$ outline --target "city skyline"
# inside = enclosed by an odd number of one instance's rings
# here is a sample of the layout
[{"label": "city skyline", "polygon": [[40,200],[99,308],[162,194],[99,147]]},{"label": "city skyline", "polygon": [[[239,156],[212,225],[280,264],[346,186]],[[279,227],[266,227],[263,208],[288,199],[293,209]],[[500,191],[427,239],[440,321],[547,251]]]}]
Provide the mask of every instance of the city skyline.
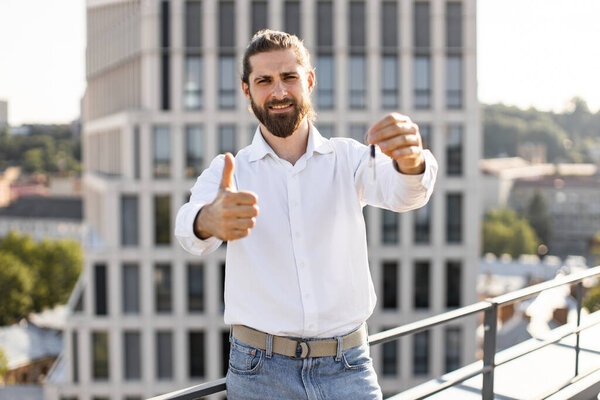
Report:
[{"label": "city skyline", "polygon": [[[478,70],[479,100],[484,103],[505,103],[525,108],[532,106],[542,110],[562,111],[572,97],[578,96],[586,100],[592,111],[600,111],[600,94],[591,83],[600,69],[600,53],[591,51],[594,47],[594,41],[600,34],[600,28],[594,20],[600,11],[600,3],[594,0],[478,0]],[[28,123],[68,123],[80,116],[80,101],[85,89],[85,3],[80,1],[58,2],[46,2],[39,0],[6,0],[0,3],[0,46],[5,61],[0,64],[0,99],[9,101],[9,122],[13,125]]]}]

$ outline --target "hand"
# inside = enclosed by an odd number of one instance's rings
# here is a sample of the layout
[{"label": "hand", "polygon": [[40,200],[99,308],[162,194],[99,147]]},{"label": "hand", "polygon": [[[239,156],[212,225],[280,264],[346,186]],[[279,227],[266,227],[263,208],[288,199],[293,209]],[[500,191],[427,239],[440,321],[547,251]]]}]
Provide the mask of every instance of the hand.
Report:
[{"label": "hand", "polygon": [[417,124],[413,123],[409,117],[396,113],[391,113],[376,123],[369,129],[367,138],[369,144],[377,144],[383,153],[394,159],[397,163],[399,171],[406,174],[419,174],[424,172],[425,168],[425,159],[423,153],[422,141]]},{"label": "hand", "polygon": [[207,204],[201,209],[196,218],[194,224],[194,231],[197,236],[203,239],[213,236],[224,241],[229,241],[245,237],[250,234],[250,229],[255,226],[255,218],[258,214],[257,197],[254,193],[243,191],[238,192],[233,190],[234,159],[231,153],[226,153],[222,178],[217,195],[213,202]]}]

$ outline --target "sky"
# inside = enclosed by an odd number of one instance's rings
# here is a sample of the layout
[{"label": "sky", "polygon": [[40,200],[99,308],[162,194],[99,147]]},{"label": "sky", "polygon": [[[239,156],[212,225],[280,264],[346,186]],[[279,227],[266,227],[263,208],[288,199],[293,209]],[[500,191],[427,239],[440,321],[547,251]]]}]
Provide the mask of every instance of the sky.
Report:
[{"label": "sky", "polygon": [[[592,111],[600,110],[600,25],[600,0],[477,0],[477,15],[478,89],[480,101],[487,103],[501,102],[525,108],[531,106],[544,110],[563,111],[571,97],[579,96],[586,100]],[[77,118],[80,111],[80,101],[85,89],[85,0],[0,0],[0,100],[9,101],[9,123],[16,126],[25,123],[67,123]]]}]

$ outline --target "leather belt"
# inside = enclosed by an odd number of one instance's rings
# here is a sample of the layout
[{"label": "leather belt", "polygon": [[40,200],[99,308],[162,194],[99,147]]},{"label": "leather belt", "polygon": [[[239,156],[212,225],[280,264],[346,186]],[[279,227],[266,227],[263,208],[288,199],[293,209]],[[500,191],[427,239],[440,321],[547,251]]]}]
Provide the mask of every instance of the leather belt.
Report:
[{"label": "leather belt", "polygon": [[[337,355],[338,342],[336,339],[316,340],[294,339],[286,337],[273,335],[272,352],[278,354],[290,357],[294,359],[303,359],[309,357],[333,357]],[[266,350],[267,334],[263,332],[241,325],[233,325],[232,332],[232,336],[245,344],[262,350]],[[367,340],[367,336],[365,323],[360,328],[342,337],[342,351],[364,344]]]}]

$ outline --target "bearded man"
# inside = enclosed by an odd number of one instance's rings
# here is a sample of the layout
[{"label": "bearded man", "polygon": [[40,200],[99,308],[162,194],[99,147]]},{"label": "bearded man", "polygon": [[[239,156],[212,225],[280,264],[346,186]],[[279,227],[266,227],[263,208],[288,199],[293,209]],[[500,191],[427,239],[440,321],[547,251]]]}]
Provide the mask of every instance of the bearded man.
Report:
[{"label": "bearded man", "polygon": [[254,36],[244,54],[241,87],[259,124],[251,144],[233,156],[229,153],[216,157],[191,190],[190,201],[178,211],[175,233],[182,246],[192,254],[203,255],[216,249],[224,240],[229,241],[226,259],[224,320],[231,326],[229,369],[226,382],[228,399],[311,399],[381,399],[382,395],[370,358],[365,322],[374,310],[376,298],[369,270],[365,226],[361,208],[368,204],[402,213],[425,205],[431,195],[437,174],[437,164],[432,154],[423,148],[418,128],[408,117],[395,113],[386,116],[371,126],[367,134],[368,143],[379,146],[375,159],[378,179],[373,179],[369,166],[370,148],[349,138],[324,139],[314,125],[310,96],[316,83],[308,52],[297,36],[265,29]]}]

